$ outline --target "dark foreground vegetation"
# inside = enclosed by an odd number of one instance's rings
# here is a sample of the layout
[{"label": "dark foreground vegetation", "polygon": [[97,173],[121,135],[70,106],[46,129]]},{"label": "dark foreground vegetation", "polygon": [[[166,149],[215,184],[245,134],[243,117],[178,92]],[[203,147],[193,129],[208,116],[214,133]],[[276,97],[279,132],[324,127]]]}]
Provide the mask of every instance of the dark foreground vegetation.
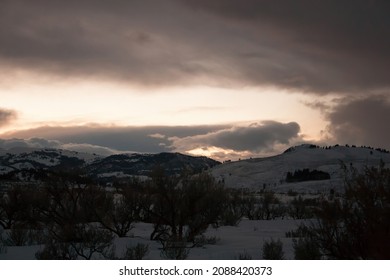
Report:
[{"label": "dark foreground vegetation", "polygon": [[115,237],[127,237],[136,222],[153,223],[153,230],[150,234],[150,239],[160,242],[162,246],[162,255],[168,258],[185,258],[190,248],[205,240],[201,236],[210,225],[217,226],[227,223],[236,223],[241,217],[231,205],[235,196],[226,191],[223,186],[206,173],[194,175],[168,176],[161,170],[156,170],[149,181],[141,181],[134,179],[119,183],[109,188],[104,187],[88,182],[77,176],[55,176],[40,186],[16,185],[6,190],[0,198],[0,226],[8,232],[3,241],[6,245],[19,246],[38,244],[45,244],[44,249],[35,254],[38,259],[81,259],[101,258],[105,259],[128,258],[142,258],[148,249],[141,244],[127,250],[125,256],[116,256],[112,242]]},{"label": "dark foreground vegetation", "polygon": [[[127,247],[123,255],[119,256],[113,243],[115,238],[128,237],[136,223],[141,222],[152,224],[153,228],[150,233],[150,239],[160,243],[161,257],[169,259],[185,259],[191,248],[217,242],[204,234],[208,227],[237,226],[241,219],[257,220],[286,219],[306,220],[305,224],[293,231],[286,233],[286,237],[293,238],[293,245],[296,259],[390,259],[390,170],[382,165],[378,167],[368,167],[362,172],[345,168],[345,192],[337,196],[333,192],[314,198],[305,198],[292,192],[285,196],[290,199],[283,201],[273,192],[250,193],[226,188],[207,173],[195,174],[186,173],[179,176],[167,176],[161,168],[154,171],[150,180],[142,181],[133,178],[118,182],[109,187],[102,186],[85,178],[82,174],[50,174],[43,184],[26,185],[16,184],[3,190],[0,197],[0,230],[3,232],[0,239],[0,249],[5,246],[43,245],[36,255],[36,259],[142,259],[148,254],[148,246],[140,243],[135,246]],[[263,258],[274,259],[284,259],[283,245],[278,239],[263,243]],[[249,259],[250,255],[239,258]]]},{"label": "dark foreground vegetation", "polygon": [[295,259],[390,259],[390,170],[382,164],[378,167],[367,167],[360,174],[356,169],[344,167],[345,173],[345,192],[341,197],[322,200],[314,212],[316,219],[310,226],[301,225],[296,231],[287,233],[287,237],[294,237]]}]

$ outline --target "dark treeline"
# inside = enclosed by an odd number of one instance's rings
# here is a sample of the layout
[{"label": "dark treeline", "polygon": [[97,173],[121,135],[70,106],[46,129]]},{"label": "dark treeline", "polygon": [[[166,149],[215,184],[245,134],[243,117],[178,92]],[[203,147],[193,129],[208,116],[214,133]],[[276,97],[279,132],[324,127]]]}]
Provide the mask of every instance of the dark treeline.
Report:
[{"label": "dark treeline", "polygon": [[286,182],[290,183],[295,182],[313,181],[320,180],[326,180],[330,179],[330,174],[326,172],[317,170],[301,169],[303,170],[297,170],[292,173],[293,172],[288,172],[286,176]]},{"label": "dark treeline", "polygon": [[[274,219],[289,216],[296,218],[310,217],[309,209],[313,203],[298,197],[288,206],[281,202],[272,192],[252,193],[225,188],[222,183],[217,181],[208,173],[193,174],[185,173],[179,176],[167,176],[162,169],[156,169],[151,175],[151,179],[142,181],[135,178],[118,180],[111,187],[103,187],[84,176],[82,172],[52,172],[46,174],[44,183],[28,185],[16,183],[1,194],[0,201],[0,226],[8,232],[6,244],[16,246],[44,244],[44,248],[35,255],[40,259],[87,259],[96,258],[113,259],[117,258],[113,244],[114,238],[131,236],[131,230],[137,222],[151,223],[154,229],[150,232],[150,239],[160,243],[165,258],[185,258],[191,247],[202,246],[206,243],[216,241],[203,236],[209,226],[217,227],[226,225],[237,226],[242,218],[252,219]],[[129,253],[125,257],[134,257],[134,248],[128,248]]]},{"label": "dark treeline", "polygon": [[[369,146],[364,146],[366,145],[359,146],[346,144],[345,147],[350,148],[358,148],[356,147],[368,149],[372,151],[377,151],[381,153],[390,153],[390,151],[386,149],[380,148],[376,148]],[[310,149],[322,149],[331,150],[331,149],[340,147],[340,145],[338,144],[327,146],[322,146],[311,144],[307,144],[307,147]],[[295,150],[297,148],[295,147],[291,147],[284,151],[284,153],[288,153]]]}]

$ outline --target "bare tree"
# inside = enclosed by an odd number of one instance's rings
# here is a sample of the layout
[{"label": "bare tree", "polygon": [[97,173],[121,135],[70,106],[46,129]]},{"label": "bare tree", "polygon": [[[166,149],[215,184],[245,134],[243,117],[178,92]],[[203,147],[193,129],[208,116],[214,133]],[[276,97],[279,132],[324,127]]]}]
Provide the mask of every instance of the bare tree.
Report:
[{"label": "bare tree", "polygon": [[341,259],[390,259],[390,253],[390,169],[386,168],[383,163],[378,167],[366,167],[362,173],[352,168],[348,170],[345,168],[346,173],[345,182],[345,193],[341,199],[332,201],[323,201],[321,206],[318,211],[318,223],[311,228],[317,233],[318,242],[324,254],[330,258]]}]

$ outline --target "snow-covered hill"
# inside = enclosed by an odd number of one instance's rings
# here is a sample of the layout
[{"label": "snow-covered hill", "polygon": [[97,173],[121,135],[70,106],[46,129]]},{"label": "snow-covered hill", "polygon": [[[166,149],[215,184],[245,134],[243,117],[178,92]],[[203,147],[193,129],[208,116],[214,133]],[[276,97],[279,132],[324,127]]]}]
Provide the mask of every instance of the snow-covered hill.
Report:
[{"label": "snow-covered hill", "polygon": [[120,154],[103,157],[96,155],[65,150],[51,149],[18,149],[16,150],[4,150],[0,151],[0,176],[5,177],[11,180],[34,180],[34,178],[43,176],[36,176],[37,172],[56,171],[64,172],[77,169],[92,178],[104,178],[140,176],[148,176],[158,166],[164,169],[167,174],[179,174],[187,169],[197,172],[208,169],[220,163],[205,157],[196,157],[175,153],[145,154]]},{"label": "snow-covered hill", "polygon": [[[64,171],[74,169],[81,170],[91,178],[106,181],[134,176],[148,176],[156,166],[160,166],[169,174],[180,174],[183,170],[190,169],[197,172],[208,169],[216,179],[223,181],[228,188],[246,188],[254,190],[272,190],[278,192],[287,192],[291,190],[297,192],[321,192],[333,189],[337,190],[342,188],[343,172],[341,168],[341,163],[358,168],[365,166],[378,165],[381,160],[390,165],[390,154],[384,150],[360,147],[336,146],[325,148],[321,148],[317,146],[307,144],[291,148],[282,154],[271,157],[243,160],[221,164],[206,157],[194,157],[177,153],[143,154],[121,154],[104,157],[96,155],[65,150],[49,149],[17,149],[0,151],[0,175],[3,179],[31,181],[40,176],[36,176],[36,172],[57,171]],[[304,171],[309,172],[313,171],[329,175],[330,179],[318,180],[294,178],[294,180],[286,180],[288,172],[293,176],[295,171]]]},{"label": "snow-covered hill", "polygon": [[95,161],[86,167],[88,174],[102,178],[134,176],[134,175],[141,176],[148,176],[158,166],[165,170],[165,173],[169,175],[182,173],[184,170],[188,169],[196,172],[200,172],[203,170],[208,169],[220,163],[206,157],[196,157],[185,155],[178,153],[160,153],[158,154],[121,154],[109,156]]},{"label": "snow-covered hill", "polygon": [[[341,167],[342,163],[349,167],[351,165],[357,168],[361,168],[365,166],[379,165],[381,160],[390,165],[390,154],[383,150],[361,147],[335,146],[327,148],[323,148],[313,145],[307,144],[291,148],[282,154],[271,157],[244,160],[222,164],[213,168],[211,173],[219,180],[224,181],[227,187],[236,188],[247,188],[255,190],[272,190],[280,192],[286,192],[290,190],[301,192],[320,192],[328,190],[332,188],[338,190],[343,186],[342,182],[343,174]],[[330,179],[326,180],[308,180],[300,182],[286,182],[287,172],[293,173],[298,170],[304,169],[315,170],[326,172],[330,175]]]}]

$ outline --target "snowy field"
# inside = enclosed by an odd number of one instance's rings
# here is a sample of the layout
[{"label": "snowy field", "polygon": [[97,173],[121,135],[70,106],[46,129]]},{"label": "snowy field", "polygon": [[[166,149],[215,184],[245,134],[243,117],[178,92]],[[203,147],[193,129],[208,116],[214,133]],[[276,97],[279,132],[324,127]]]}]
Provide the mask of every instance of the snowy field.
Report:
[{"label": "snowy field", "polygon": [[[285,259],[293,259],[294,255],[292,245],[292,239],[284,237],[286,232],[296,229],[304,220],[285,220],[242,220],[238,226],[223,226],[215,229],[211,227],[205,233],[205,237],[215,237],[217,241],[215,245],[205,245],[201,247],[190,249],[187,259],[212,260],[230,260],[239,259],[239,254],[249,256],[253,259],[262,259],[262,246],[265,241],[275,240],[280,239],[283,243]],[[122,256],[127,246],[134,246],[138,243],[147,244],[149,247],[149,252],[144,259],[162,259],[161,252],[161,244],[156,241],[151,241],[149,238],[153,225],[144,223],[139,223],[129,232],[132,237],[120,238],[116,238],[114,242],[118,256]],[[0,259],[16,260],[19,259],[35,259],[35,253],[43,248],[43,246],[36,245],[34,246],[11,246],[5,247],[0,255]]]}]

